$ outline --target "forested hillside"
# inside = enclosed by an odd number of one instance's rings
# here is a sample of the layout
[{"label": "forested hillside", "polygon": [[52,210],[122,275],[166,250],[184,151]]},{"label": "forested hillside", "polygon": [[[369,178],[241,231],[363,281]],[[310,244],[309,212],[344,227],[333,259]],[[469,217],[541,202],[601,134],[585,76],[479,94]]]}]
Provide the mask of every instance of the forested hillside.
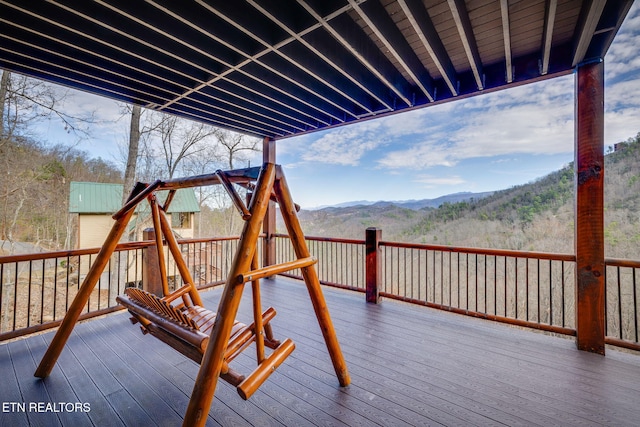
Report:
[{"label": "forested hillside", "polygon": [[[392,205],[376,206],[360,206],[345,208],[327,208],[317,211],[303,211],[300,215],[305,233],[314,236],[336,236],[362,239],[366,227],[380,227],[383,231],[383,239],[397,241],[465,246],[573,253],[573,208],[574,190],[573,163],[531,183],[510,188],[478,200],[443,204],[437,209],[412,210]],[[605,157],[605,221],[606,255],[612,257],[637,258],[640,251],[640,133],[636,137],[618,145],[618,151],[608,153]]]},{"label": "forested hillside", "polygon": [[47,147],[34,141],[22,137],[0,140],[0,161],[2,173],[0,177],[0,239],[9,243],[0,249],[0,254],[10,252],[12,242],[29,242],[46,249],[54,250],[68,247],[73,229],[68,215],[69,181],[122,182],[122,173],[116,167],[102,160],[90,158],[87,153],[67,147]]}]

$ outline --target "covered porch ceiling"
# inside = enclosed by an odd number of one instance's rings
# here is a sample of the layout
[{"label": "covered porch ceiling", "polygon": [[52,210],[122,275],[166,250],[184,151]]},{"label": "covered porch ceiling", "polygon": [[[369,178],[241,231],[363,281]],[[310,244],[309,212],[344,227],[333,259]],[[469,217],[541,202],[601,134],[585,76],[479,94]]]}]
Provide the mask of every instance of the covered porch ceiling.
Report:
[{"label": "covered porch ceiling", "polygon": [[264,0],[225,1],[203,0],[179,2],[168,0],[58,0],[42,1],[0,0],[0,67],[50,81],[258,137],[277,139],[333,127],[571,73],[578,64],[603,59],[633,0]]}]

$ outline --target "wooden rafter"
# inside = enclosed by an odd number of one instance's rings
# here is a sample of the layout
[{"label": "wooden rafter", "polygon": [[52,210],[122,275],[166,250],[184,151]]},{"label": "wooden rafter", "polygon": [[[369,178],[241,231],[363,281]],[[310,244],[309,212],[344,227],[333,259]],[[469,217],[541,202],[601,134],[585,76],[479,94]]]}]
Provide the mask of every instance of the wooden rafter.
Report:
[{"label": "wooden rafter", "polygon": [[549,66],[551,51],[557,5],[557,0],[547,0],[545,10],[545,23],[543,35],[542,50],[542,60],[540,73],[545,76],[549,70]]},{"label": "wooden rafter", "polygon": [[465,53],[473,74],[478,90],[484,90],[483,76],[483,69],[479,53],[466,7],[463,0],[448,0],[448,4],[451,12],[464,49]]},{"label": "wooden rafter", "polygon": [[501,0],[500,2],[502,23],[503,37],[505,56],[506,80],[507,83],[513,83],[513,68],[512,61],[511,38],[510,28],[509,7],[508,0]]},{"label": "wooden rafter", "polygon": [[440,73],[451,93],[454,97],[458,95],[457,84],[457,75],[452,63],[426,10],[421,0],[399,0],[398,2],[403,10],[417,35]]},{"label": "wooden rafter", "polygon": [[423,94],[432,102],[435,100],[433,88],[433,83],[426,69],[409,45],[391,18],[385,11],[383,6],[377,1],[361,3],[355,0],[349,0],[350,4],[358,15],[369,27],[384,45],[389,52],[396,60]]},{"label": "wooden rafter", "polygon": [[[296,0],[340,45],[356,59],[374,76],[381,82],[383,87],[391,91],[408,106],[411,106],[409,88],[405,80],[397,78],[397,73],[386,57],[379,52],[371,41],[353,21],[347,14],[340,14],[336,16],[324,17],[317,12],[306,0]],[[362,46],[370,46],[364,50]]]},{"label": "wooden rafter", "polygon": [[574,38],[574,47],[572,61],[572,66],[576,66],[584,60],[593,36],[603,11],[606,4],[606,0],[589,0],[584,2],[583,8],[581,12],[580,19],[577,26],[578,29]]}]

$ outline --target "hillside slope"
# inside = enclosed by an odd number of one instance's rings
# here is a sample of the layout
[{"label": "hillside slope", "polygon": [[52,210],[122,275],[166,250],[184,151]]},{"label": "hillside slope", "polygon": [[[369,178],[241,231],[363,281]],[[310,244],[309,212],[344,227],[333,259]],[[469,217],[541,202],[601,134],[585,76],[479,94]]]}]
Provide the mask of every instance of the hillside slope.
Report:
[{"label": "hillside slope", "polygon": [[[305,233],[312,236],[342,237],[363,239],[366,227],[377,227],[383,229],[383,240],[481,247],[573,253],[573,204],[574,196],[573,165],[571,164],[534,182],[495,192],[487,197],[477,200],[442,204],[438,209],[428,208],[413,210],[387,202],[369,206],[355,206],[343,208],[327,208],[315,211],[301,211],[300,217]],[[640,134],[621,145],[621,150],[605,155],[605,222],[606,256],[611,257],[637,258],[640,247]]]}]

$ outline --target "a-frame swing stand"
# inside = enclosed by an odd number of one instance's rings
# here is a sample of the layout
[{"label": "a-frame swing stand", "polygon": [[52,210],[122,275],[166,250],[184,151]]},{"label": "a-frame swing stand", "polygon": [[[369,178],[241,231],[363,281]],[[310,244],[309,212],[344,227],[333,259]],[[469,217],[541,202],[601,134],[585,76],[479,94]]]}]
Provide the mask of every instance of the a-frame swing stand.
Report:
[{"label": "a-frame swing stand", "polygon": [[[163,283],[164,298],[153,297],[148,294],[119,298],[140,323],[144,331],[162,333],[157,337],[200,363],[200,368],[183,422],[184,426],[201,426],[205,424],[219,376],[238,386],[239,394],[246,398],[254,392],[293,349],[293,343],[288,339],[281,343],[273,339],[268,323],[273,314],[270,310],[261,313],[258,279],[300,268],[335,371],[341,386],[349,385],[350,378],[322,292],[313,259],[309,253],[290,192],[280,166],[266,162],[262,168],[251,168],[156,182],[150,185],[138,184],[122,209],[113,216],[116,221],[39,365],[35,373],[36,377],[45,378],[50,374],[92,291],[115,249],[137,205],[146,199],[150,202],[158,249],[162,247],[163,234],[185,284],[179,289],[170,294],[166,280],[166,267],[161,260],[159,266]],[[214,184],[223,185],[242,214],[245,223],[233,262],[224,287],[217,313],[208,312],[198,317],[202,303],[164,214],[176,190]],[[283,264],[258,268],[256,253],[258,239],[270,200],[278,203],[297,259]],[[229,359],[255,341],[258,367],[246,378],[238,375],[228,367]],[[254,305],[254,323],[240,328],[235,320],[245,283],[252,281]],[[247,208],[233,188],[233,183],[254,191]],[[170,190],[163,207],[158,205],[155,195],[158,190]],[[265,356],[264,345],[274,349],[269,356]],[[177,298],[182,298],[182,304],[171,305]],[[201,325],[210,327],[199,331]],[[245,338],[237,338],[241,332]],[[202,330],[211,332],[203,335]]]}]

